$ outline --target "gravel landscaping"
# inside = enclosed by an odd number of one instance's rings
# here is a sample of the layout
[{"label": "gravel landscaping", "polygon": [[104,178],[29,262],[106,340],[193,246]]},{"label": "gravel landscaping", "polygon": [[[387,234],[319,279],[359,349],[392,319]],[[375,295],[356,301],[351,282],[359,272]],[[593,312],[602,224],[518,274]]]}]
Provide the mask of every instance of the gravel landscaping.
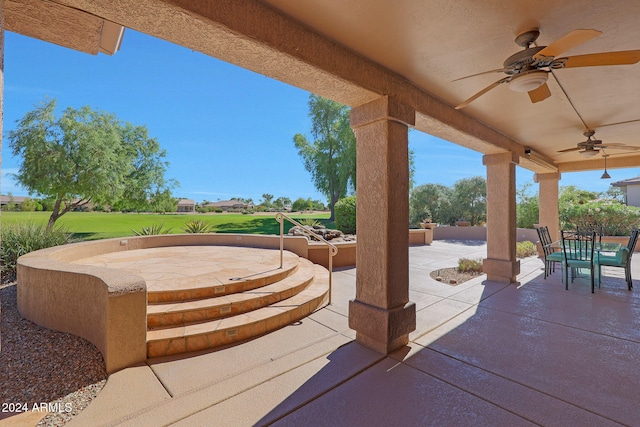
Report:
[{"label": "gravel landscaping", "polygon": [[102,356],[94,345],[82,338],[69,334],[55,331],[41,327],[23,318],[19,313],[16,306],[16,283],[12,282],[0,284],[0,296],[2,302],[0,368],[0,402],[3,406],[0,415],[0,420],[9,416],[8,410],[17,408],[31,410],[36,405],[48,404],[49,409],[59,409],[50,413],[41,420],[38,426],[62,426],[78,414],[95,398],[105,385],[107,376]]}]

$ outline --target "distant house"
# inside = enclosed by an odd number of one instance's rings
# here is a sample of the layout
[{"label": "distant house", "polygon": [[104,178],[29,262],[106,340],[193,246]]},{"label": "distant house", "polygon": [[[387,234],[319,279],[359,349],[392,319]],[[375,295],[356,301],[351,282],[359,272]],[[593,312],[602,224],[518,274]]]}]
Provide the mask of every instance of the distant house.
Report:
[{"label": "distant house", "polygon": [[189,213],[190,212],[195,212],[195,201],[192,199],[179,199],[177,208],[177,212]]},{"label": "distant house", "polygon": [[233,199],[232,200],[220,201],[209,203],[204,204],[203,207],[208,208],[206,207],[222,209],[223,211],[227,211],[231,209],[235,210],[236,209],[240,210],[243,209],[248,209],[253,207],[253,205]]},{"label": "distant house", "polygon": [[11,196],[1,195],[0,198],[0,206],[4,211],[4,207],[8,204],[13,203],[19,207],[24,201],[28,197],[20,196]]},{"label": "distant house", "polygon": [[639,207],[640,205],[640,177],[632,178],[612,183],[612,186],[620,188],[624,196],[624,200],[627,205]]}]

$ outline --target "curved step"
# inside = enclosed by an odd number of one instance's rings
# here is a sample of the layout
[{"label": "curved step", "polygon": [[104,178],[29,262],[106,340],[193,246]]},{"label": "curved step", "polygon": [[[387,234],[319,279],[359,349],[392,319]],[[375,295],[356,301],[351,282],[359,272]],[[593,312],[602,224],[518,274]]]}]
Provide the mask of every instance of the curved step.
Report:
[{"label": "curved step", "polygon": [[299,265],[294,273],[277,282],[261,287],[234,294],[209,298],[205,298],[195,301],[149,305],[147,311],[147,327],[151,329],[200,322],[228,317],[270,305],[296,294],[305,288],[314,279],[315,269],[313,263],[301,257]]},{"label": "curved step", "polygon": [[[278,268],[277,261],[267,264],[253,263],[253,270],[259,270],[251,275],[241,277],[229,276],[230,269],[225,269],[226,276],[221,276],[216,273],[206,274],[193,277],[187,277],[178,279],[172,278],[164,282],[158,279],[154,280],[153,289],[148,290],[148,304],[158,304],[175,303],[222,296],[247,291],[266,286],[279,281],[294,273],[298,267],[300,258],[295,254],[285,251],[283,255],[283,268]],[[239,272],[244,270],[238,268]]]},{"label": "curved step", "polygon": [[305,317],[327,302],[329,273],[323,266],[313,265],[315,272],[314,278],[308,286],[297,294],[291,297],[265,307],[245,313],[221,319],[182,326],[147,331],[147,354],[149,358],[169,355],[212,348],[245,340],[273,331]]}]

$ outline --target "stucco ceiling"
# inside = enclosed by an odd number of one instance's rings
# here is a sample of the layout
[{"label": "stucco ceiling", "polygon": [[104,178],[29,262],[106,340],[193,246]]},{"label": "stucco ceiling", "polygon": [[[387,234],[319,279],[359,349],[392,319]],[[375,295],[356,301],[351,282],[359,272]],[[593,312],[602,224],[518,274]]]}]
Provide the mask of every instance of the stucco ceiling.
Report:
[{"label": "stucco ceiling", "polygon": [[[540,32],[536,45],[545,46],[575,29],[597,29],[602,34],[567,51],[562,56],[640,49],[640,1],[605,2],[599,0],[523,1],[485,0],[401,0],[392,2],[385,0],[266,0],[270,5],[347,48],[384,66],[450,105],[455,106],[505,75],[501,73],[493,73],[457,81],[453,80],[466,76],[502,67],[506,58],[523,49],[514,42],[516,35],[528,29],[538,28]],[[530,147],[568,169],[580,168],[570,163],[585,161],[577,152],[557,153],[587,139],[582,135],[586,127],[594,129],[597,137],[607,144],[622,144],[640,147],[640,101],[640,63],[633,65],[589,67],[554,70],[548,81],[551,97],[534,104],[525,93],[512,92],[504,83],[471,103],[462,111],[504,134],[524,146]],[[606,149],[611,160],[630,150]],[[611,126],[604,125],[634,120],[635,122]]]}]

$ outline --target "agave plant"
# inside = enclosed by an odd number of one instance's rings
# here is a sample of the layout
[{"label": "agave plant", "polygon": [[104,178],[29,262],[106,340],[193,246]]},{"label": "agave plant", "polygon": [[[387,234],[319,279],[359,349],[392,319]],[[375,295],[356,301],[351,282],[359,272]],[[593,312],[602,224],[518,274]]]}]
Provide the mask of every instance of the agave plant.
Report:
[{"label": "agave plant", "polygon": [[171,232],[171,228],[165,228],[163,223],[156,224],[150,226],[146,226],[139,230],[132,230],[135,236],[140,236],[159,235],[164,234],[168,234]]},{"label": "agave plant", "polygon": [[187,233],[207,233],[211,232],[211,225],[203,220],[195,219],[197,220],[192,220],[185,223],[184,230]]},{"label": "agave plant", "polygon": [[310,227],[315,228],[315,227],[319,227],[322,225],[318,220],[311,218],[303,218],[298,221],[301,225]]}]

